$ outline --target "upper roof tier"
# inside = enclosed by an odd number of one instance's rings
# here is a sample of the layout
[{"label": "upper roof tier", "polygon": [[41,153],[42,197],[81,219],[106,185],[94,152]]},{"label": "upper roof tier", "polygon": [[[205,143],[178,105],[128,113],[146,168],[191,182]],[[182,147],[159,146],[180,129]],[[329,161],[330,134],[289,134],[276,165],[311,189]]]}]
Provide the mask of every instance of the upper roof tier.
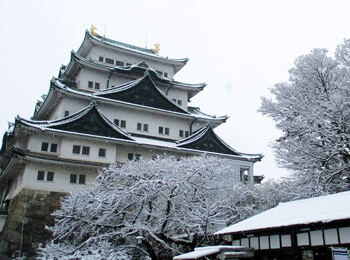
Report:
[{"label": "upper roof tier", "polygon": [[143,77],[137,80],[118,86],[114,87],[110,89],[103,90],[98,93],[94,93],[95,96],[116,100],[122,101],[126,102],[140,105],[150,107],[181,113],[190,114],[186,110],[172,101],[169,97],[164,94],[157,88],[152,79],[148,71]]},{"label": "upper roof tier", "polygon": [[89,53],[93,47],[98,46],[117,52],[123,53],[140,58],[141,60],[145,59],[150,60],[171,66],[174,68],[174,74],[181,70],[188,60],[188,58],[176,59],[172,59],[167,57],[163,57],[151,49],[143,48],[127,44],[104,37],[97,35],[93,35],[86,29],[85,36],[83,42],[77,52],[81,56],[86,58]]},{"label": "upper roof tier", "polygon": [[153,80],[158,83],[174,88],[186,90],[190,99],[204,89],[207,83],[201,83],[195,84],[179,82],[162,76],[155,70],[149,67],[146,61],[143,61],[137,64],[132,65],[120,66],[116,66],[112,67],[86,59],[73,51],[71,53],[71,58],[69,64],[66,66],[61,66],[58,77],[63,79],[69,81],[77,75],[82,67],[86,67],[91,68],[95,70],[107,72],[109,74],[114,73],[118,75],[123,75],[134,78],[140,78],[148,71],[152,77]]},{"label": "upper roof tier", "polygon": [[199,129],[192,135],[184,139],[180,140],[176,142],[178,147],[191,149],[204,151],[213,152],[220,154],[228,154],[236,156],[240,156],[248,158],[252,161],[256,162],[261,160],[263,156],[262,154],[250,154],[238,152],[227,144],[217,135],[215,133],[210,122],[209,121],[206,125]]},{"label": "upper roof tier", "polygon": [[[154,84],[149,74],[147,72],[142,78],[132,81],[127,84],[96,93],[91,93],[77,89],[72,83],[63,81],[59,79],[53,78],[51,81],[50,89],[43,102],[38,103],[32,118],[36,120],[40,120],[47,119],[47,117],[52,111],[54,107],[52,104],[56,104],[63,95],[66,95],[85,100],[89,100],[91,101],[95,100],[100,103],[105,103],[112,104],[116,106],[120,106],[132,108],[136,106],[141,109],[147,110],[163,114],[170,114],[179,117],[199,120],[205,122],[210,122],[215,127],[225,122],[228,118],[228,116],[212,116],[201,112],[199,108],[188,107],[187,111],[182,108],[160,92]],[[159,100],[162,100],[164,107],[154,106],[151,104],[135,104],[131,98],[131,91],[137,91],[142,86],[148,86],[150,87],[149,91],[153,91]],[[118,92],[121,94],[124,87],[124,92],[123,97],[129,97],[129,100],[122,100],[118,98]],[[136,93],[132,96],[135,98]]]},{"label": "upper roof tier", "polygon": [[28,120],[18,117],[16,119],[16,124],[20,123],[27,126],[54,131],[76,133],[94,136],[129,140],[133,140],[130,135],[122,130],[114,124],[106,117],[101,112],[97,107],[95,101],[92,101],[89,106],[76,113],[66,117],[57,120],[47,121],[38,121]]},{"label": "upper roof tier", "polygon": [[[93,100],[90,105],[71,115],[60,119],[44,121],[32,120],[24,119],[18,116],[16,117],[14,127],[11,131],[12,133],[21,128],[25,127],[32,130],[59,135],[70,136],[78,136],[90,139],[107,141],[127,144],[140,145],[148,147],[155,147],[167,151],[177,152],[181,151],[187,154],[195,154],[193,155],[205,154],[218,155],[231,158],[238,159],[245,161],[255,162],[261,160],[262,154],[247,154],[238,152],[223,142],[213,131],[211,124],[209,123],[187,138],[176,142],[169,140],[159,140],[143,136],[138,136],[134,134],[125,132],[109,120],[98,107],[97,101]],[[9,147],[4,142],[2,151]],[[12,134],[8,133],[6,136]]]}]

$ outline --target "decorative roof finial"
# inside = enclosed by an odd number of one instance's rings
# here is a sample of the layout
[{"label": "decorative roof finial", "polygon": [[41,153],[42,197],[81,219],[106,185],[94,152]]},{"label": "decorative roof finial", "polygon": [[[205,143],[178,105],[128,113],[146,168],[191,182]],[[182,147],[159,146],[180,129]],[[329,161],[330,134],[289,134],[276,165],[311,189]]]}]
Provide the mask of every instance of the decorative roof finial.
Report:
[{"label": "decorative roof finial", "polygon": [[160,47],[160,44],[154,44],[155,48],[154,46],[154,49],[151,50],[155,53],[158,53],[160,49],[159,45]]},{"label": "decorative roof finial", "polygon": [[93,25],[91,25],[90,32],[91,34],[95,36],[99,36],[96,32],[95,30],[98,29]]}]

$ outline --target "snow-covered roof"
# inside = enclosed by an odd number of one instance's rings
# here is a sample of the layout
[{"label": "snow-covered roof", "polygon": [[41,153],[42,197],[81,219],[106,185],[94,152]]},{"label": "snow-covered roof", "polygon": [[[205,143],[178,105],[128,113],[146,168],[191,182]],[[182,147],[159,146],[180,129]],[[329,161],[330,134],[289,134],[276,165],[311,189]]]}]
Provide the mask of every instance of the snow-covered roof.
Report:
[{"label": "snow-covered roof", "polygon": [[236,156],[240,156],[244,157],[249,158],[254,161],[259,161],[264,156],[260,154],[249,154],[241,153],[237,151],[224,142],[213,130],[211,123],[209,122],[201,128],[197,130],[194,134],[184,139],[177,141],[178,148],[179,147],[200,150],[225,154],[230,154]]},{"label": "snow-covered roof", "polygon": [[71,115],[56,120],[46,121],[37,121],[24,119],[17,116],[16,120],[16,124],[20,124],[39,129],[43,130],[54,131],[58,131],[70,133],[77,133],[90,135],[95,136],[99,136],[103,138],[113,138],[120,139],[133,140],[129,133],[125,132],[109,120],[97,107],[96,101],[92,101],[89,106]]},{"label": "snow-covered roof", "polygon": [[281,203],[276,207],[225,228],[215,233],[216,235],[266,229],[276,228],[314,223],[327,223],[332,221],[350,219],[350,191],[340,193],[306,199],[283,203]]},{"label": "snow-covered roof", "polygon": [[180,82],[165,77],[161,75],[155,70],[149,67],[145,61],[143,61],[138,64],[129,65],[125,66],[111,66],[103,64],[87,59],[72,51],[71,54],[71,58],[69,64],[65,67],[60,69],[60,76],[63,77],[65,76],[69,78],[73,73],[74,75],[75,70],[80,68],[79,65],[82,65],[93,69],[102,71],[119,73],[124,74],[130,74],[134,73],[139,74],[148,71],[151,73],[155,80],[167,85],[177,88],[188,90],[191,98],[202,90],[203,90],[207,83],[199,83],[195,84]]},{"label": "snow-covered roof", "polygon": [[71,95],[92,101],[92,100],[96,99],[96,101],[117,104],[124,106],[137,108],[140,109],[147,109],[151,110],[155,112],[164,113],[185,118],[196,119],[208,121],[212,122],[214,128],[224,122],[225,122],[228,117],[226,116],[221,116],[217,117],[202,113],[199,110],[199,108],[195,108],[196,112],[192,113],[194,109],[189,109],[188,113],[184,113],[169,111],[162,109],[144,106],[123,101],[106,98],[94,93],[73,89],[65,84],[62,80],[56,78],[52,78],[49,92],[47,97],[41,105],[35,112],[32,118],[35,119],[43,118],[44,115],[50,112],[52,104],[57,104],[54,100],[59,98],[59,95],[52,93],[57,92],[64,93],[68,95]]},{"label": "snow-covered roof", "polygon": [[196,259],[216,254],[223,252],[229,253],[230,256],[238,256],[245,255],[252,256],[248,254],[250,253],[250,249],[242,246],[226,246],[221,245],[217,246],[199,247],[198,247],[192,252],[187,253],[173,257],[174,260]]},{"label": "snow-covered roof", "polygon": [[85,35],[83,42],[79,48],[77,52],[83,56],[95,45],[104,46],[105,48],[109,48],[118,51],[126,52],[131,55],[135,55],[141,57],[152,60],[156,60],[165,63],[173,65],[175,69],[175,73],[179,71],[187,62],[190,59],[186,58],[178,59],[173,59],[166,57],[161,56],[157,53],[151,49],[143,48],[136,46],[124,43],[104,37],[92,35],[87,29]]},{"label": "snow-covered roof", "polygon": [[[17,116],[15,124],[29,127],[34,130],[43,131],[47,131],[53,133],[67,135],[79,136],[84,138],[106,140],[113,142],[139,146],[139,145],[151,147],[166,151],[177,151],[197,155],[205,153],[215,156],[255,162],[261,159],[261,155],[257,156],[252,154],[234,153],[227,150],[213,148],[209,149],[201,146],[182,146],[182,142],[176,142],[172,140],[162,140],[152,137],[139,136],[130,134],[122,130],[108,119],[97,107],[96,101],[93,101],[89,106],[69,116],[56,120],[49,121],[29,120]],[[202,139],[195,133],[189,137],[193,136],[196,141]],[[96,126],[91,128],[90,126]]]}]

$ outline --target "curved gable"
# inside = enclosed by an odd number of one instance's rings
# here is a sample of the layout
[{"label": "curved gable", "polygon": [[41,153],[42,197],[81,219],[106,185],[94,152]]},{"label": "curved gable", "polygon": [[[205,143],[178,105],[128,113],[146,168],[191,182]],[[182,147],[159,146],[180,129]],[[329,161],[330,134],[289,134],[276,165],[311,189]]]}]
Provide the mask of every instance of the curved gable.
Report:
[{"label": "curved gable", "polygon": [[150,107],[181,113],[189,114],[187,111],[177,105],[171,100],[162,93],[156,86],[151,78],[150,74],[146,72],[146,75],[140,79],[111,89],[102,91],[93,95],[110,99],[117,100],[140,105]]},{"label": "curved gable", "polygon": [[88,109],[85,113],[83,112],[80,116],[76,114],[57,124],[48,127],[48,128],[71,132],[101,136],[121,139],[132,140],[126,133],[119,129],[115,126],[102,114],[98,110],[94,104],[90,109]]},{"label": "curved gable", "polygon": [[224,154],[237,155],[242,155],[230,147],[219,138],[214,132],[210,123],[208,123],[203,127],[189,137],[183,140],[177,141],[178,147],[187,148],[197,150],[212,152]]}]

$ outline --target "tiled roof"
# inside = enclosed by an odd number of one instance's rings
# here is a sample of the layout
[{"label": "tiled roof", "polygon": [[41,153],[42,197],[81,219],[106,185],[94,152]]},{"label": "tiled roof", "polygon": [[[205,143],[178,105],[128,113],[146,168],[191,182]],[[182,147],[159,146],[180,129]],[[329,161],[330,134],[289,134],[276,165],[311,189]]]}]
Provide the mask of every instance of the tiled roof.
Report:
[{"label": "tiled roof", "polygon": [[84,134],[121,139],[133,140],[130,135],[122,130],[117,126],[111,122],[100,111],[97,107],[94,100],[89,106],[76,113],[66,117],[57,120],[47,121],[38,121],[28,120],[18,117],[16,119],[16,123],[20,123],[24,125],[30,126],[44,130],[56,130],[70,132],[74,132]]},{"label": "tiled roof", "polygon": [[[149,56],[149,57],[177,63],[185,65],[189,59],[187,58],[177,59],[173,59],[166,57],[161,56],[157,53],[152,50],[153,49],[144,48],[128,44],[114,40],[105,37],[92,35],[87,29],[86,32],[84,40],[89,40],[95,43],[100,43],[104,45],[116,48],[132,51],[132,52],[141,54]],[[80,48],[83,48],[81,46],[78,51],[79,53]]]},{"label": "tiled roof", "polygon": [[153,69],[149,67],[145,61],[140,62],[139,64],[124,66],[115,66],[113,67],[89,60],[82,57],[78,54],[73,51],[71,53],[71,59],[67,67],[62,67],[60,71],[60,75],[64,78],[64,75],[69,76],[72,72],[76,66],[76,63],[95,69],[100,70],[125,74],[130,74],[134,73],[138,75],[142,75],[148,71],[155,80],[168,85],[172,85],[179,88],[184,88],[184,89],[201,91],[206,85],[205,83],[201,83],[195,84],[179,82],[171,79],[166,78],[159,74]]},{"label": "tiled roof", "polygon": [[110,89],[102,90],[99,92],[92,94],[94,96],[104,97],[105,98],[118,100],[131,103],[149,107],[152,107],[165,110],[182,113],[189,114],[187,111],[178,105],[161,91],[157,88],[150,75],[148,71],[143,77],[139,79]]},{"label": "tiled roof", "polygon": [[338,220],[350,220],[350,191],[345,192],[300,200],[282,203],[275,207],[242,221],[225,228],[215,233],[216,234],[225,234],[248,231],[269,229],[274,228],[281,228],[290,226],[310,224],[313,223],[326,223]]},{"label": "tiled roof", "polygon": [[[224,116],[217,117],[208,115],[202,112],[200,112],[199,108],[191,108],[190,106],[187,113],[169,111],[157,108],[145,106],[117,100],[110,99],[90,92],[83,91],[79,89],[70,87],[65,84],[62,80],[56,78],[52,78],[50,89],[46,99],[37,109],[34,114],[33,118],[38,118],[37,114],[43,115],[43,110],[49,110],[48,101],[50,104],[54,101],[50,100],[55,98],[53,93],[56,92],[64,93],[92,101],[95,99],[100,102],[110,102],[117,103],[121,105],[132,106],[147,109],[151,109],[163,113],[167,113],[174,114],[185,117],[189,117],[192,119],[196,118],[202,120],[206,120],[220,124],[225,121],[228,117]],[[169,101],[173,102],[172,100]]]},{"label": "tiled roof", "polygon": [[247,154],[241,153],[235,150],[225,143],[220,137],[216,135],[210,123],[207,123],[206,125],[199,129],[192,135],[184,139],[177,142],[177,146],[180,147],[185,148],[205,151],[224,154],[228,154],[237,156],[248,157],[255,160],[260,160],[263,156],[260,154]]}]

